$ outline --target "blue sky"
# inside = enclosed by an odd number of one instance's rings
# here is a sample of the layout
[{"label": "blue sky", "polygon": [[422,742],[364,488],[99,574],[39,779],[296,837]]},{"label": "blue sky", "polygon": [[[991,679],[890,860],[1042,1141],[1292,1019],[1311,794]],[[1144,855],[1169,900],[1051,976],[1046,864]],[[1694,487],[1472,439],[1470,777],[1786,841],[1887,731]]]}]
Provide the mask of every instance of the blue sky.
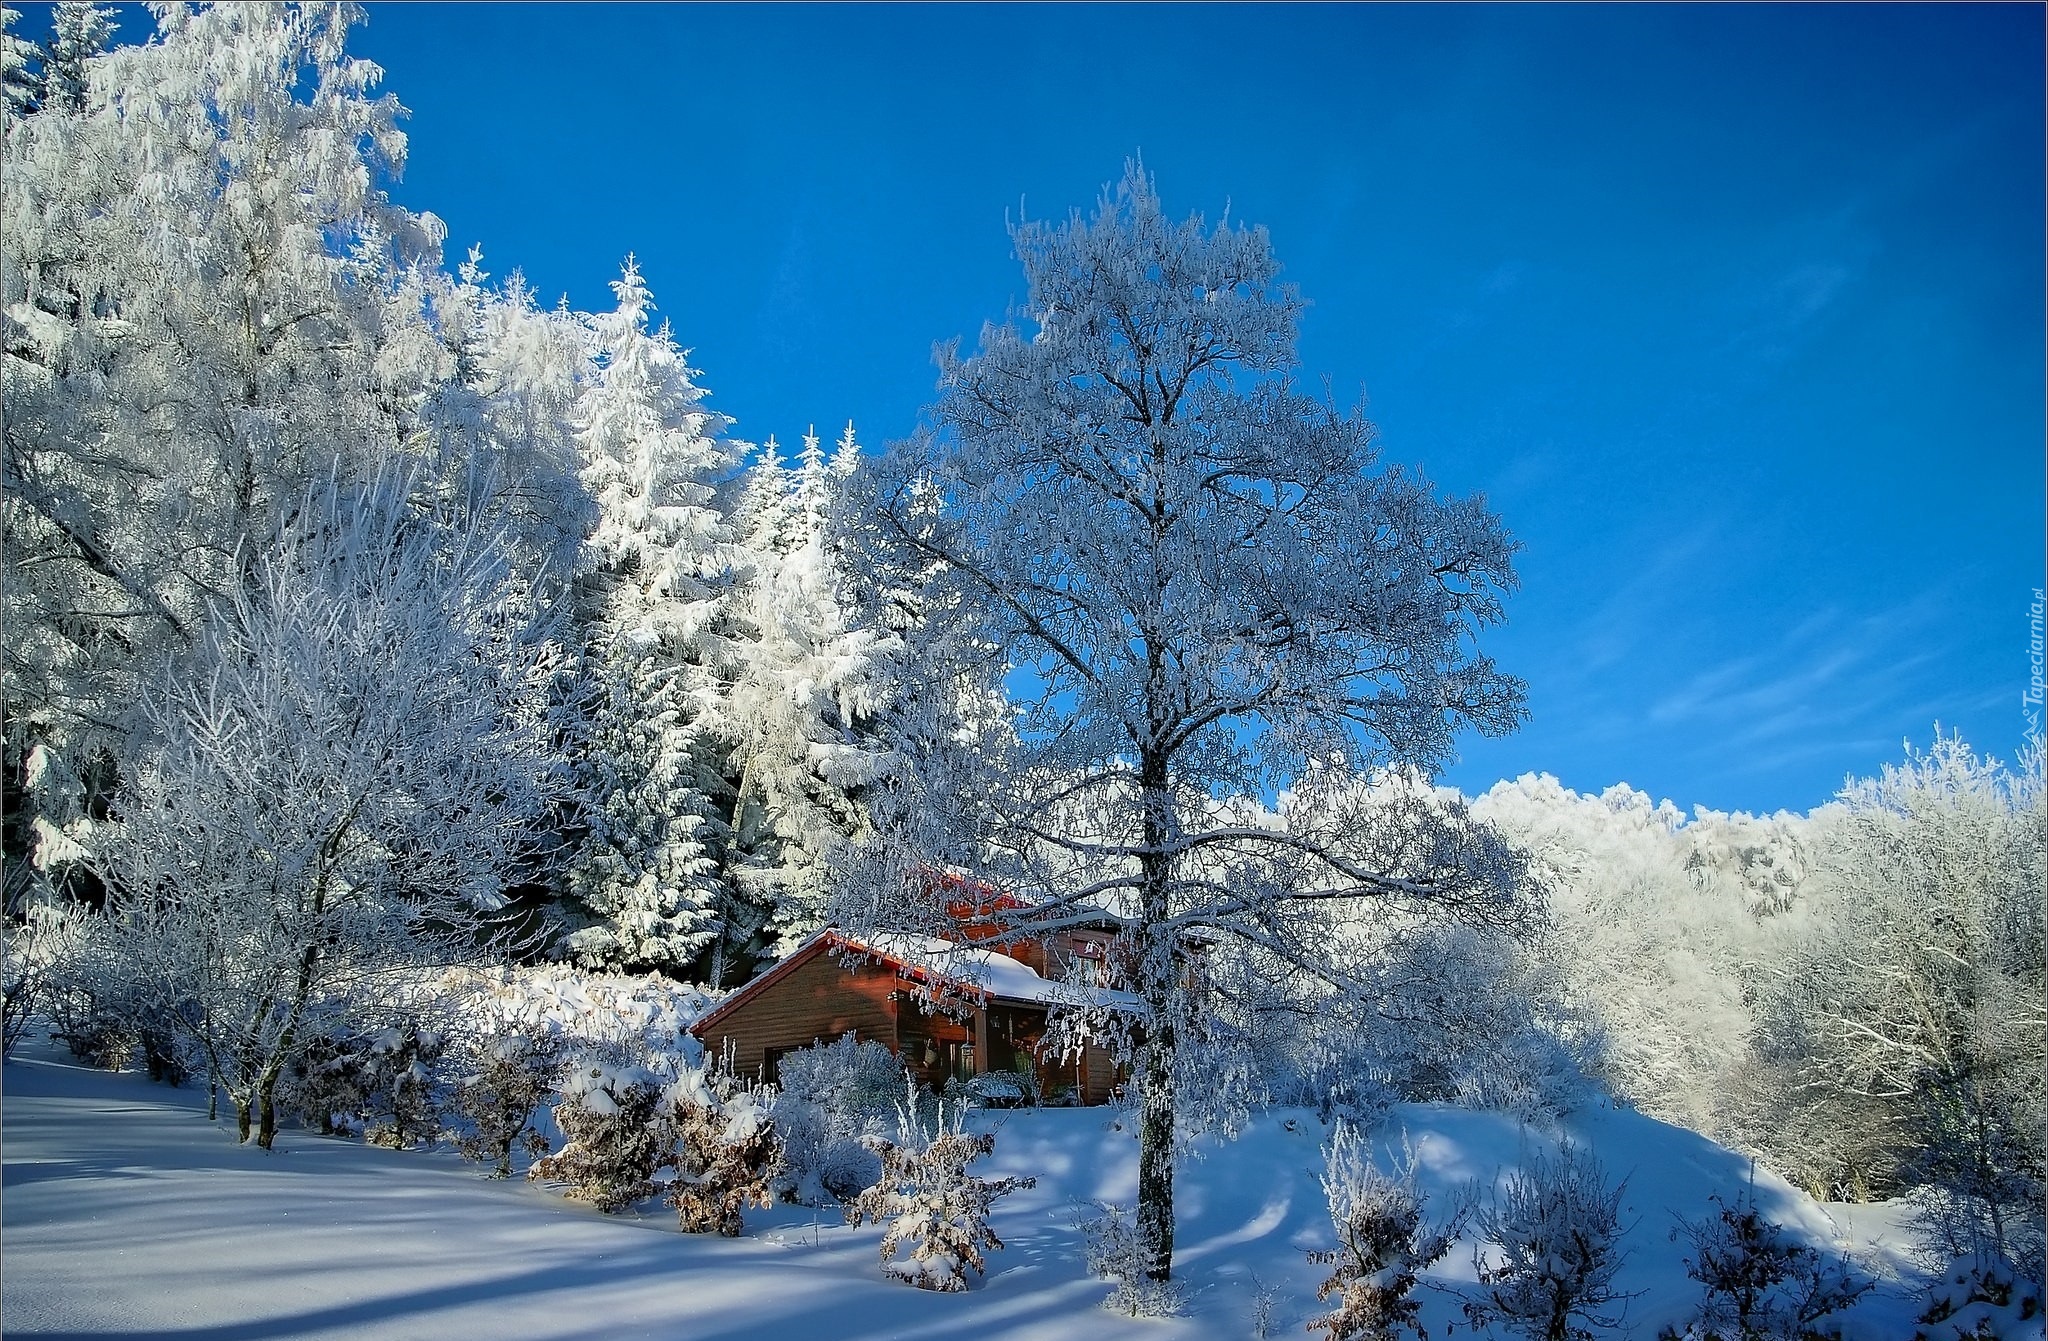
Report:
[{"label": "blue sky", "polygon": [[594,308],[631,250],[720,407],[749,439],[833,433],[850,417],[871,446],[909,431],[932,391],[931,343],[974,333],[1023,295],[1004,217],[1084,208],[1139,150],[1171,209],[1262,223],[1311,307],[1299,342],[1304,375],[1366,394],[1389,460],[1419,463],[1448,490],[1485,492],[1523,543],[1523,589],[1486,646],[1530,686],[1528,726],[1506,740],[1471,739],[1448,779],[1469,791],[1532,770],[1587,791],[1623,780],[1686,807],[1807,809],[1943,726],[2008,759],[2021,740],[2029,605],[2043,578],[2043,8],[2039,6],[761,6],[373,5],[354,43],[412,112],[403,202],[449,222],[451,258],[475,240],[493,273],[522,268],[543,296]]}]

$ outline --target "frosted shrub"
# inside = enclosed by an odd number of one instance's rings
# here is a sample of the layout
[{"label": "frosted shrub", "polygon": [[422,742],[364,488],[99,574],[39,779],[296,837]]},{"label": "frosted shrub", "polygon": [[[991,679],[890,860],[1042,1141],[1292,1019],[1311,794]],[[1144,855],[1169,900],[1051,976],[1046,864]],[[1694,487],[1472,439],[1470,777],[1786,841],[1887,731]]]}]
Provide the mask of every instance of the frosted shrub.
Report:
[{"label": "frosted shrub", "polygon": [[748,1086],[736,1078],[728,1065],[714,1065],[702,1072],[686,1071],[668,1091],[676,1137],[672,1161],[675,1175],[666,1197],[684,1231],[736,1237],[743,1232],[742,1208],[751,1205],[766,1208],[773,1204],[772,1181],[781,1162],[776,1129],[771,1117],[776,1095],[771,1086]]},{"label": "frosted shrub", "polygon": [[374,1144],[401,1149],[431,1141],[439,1132],[440,1106],[438,1067],[444,1047],[443,1034],[409,1018],[387,1028],[358,1034],[319,1035],[305,1043],[290,1068],[280,1103],[323,1134],[359,1135]]},{"label": "frosted shrub", "polygon": [[2041,1286],[2005,1266],[1959,1259],[1934,1287],[1929,1305],[1922,1313],[1912,1341],[2038,1341],[2044,1330]]},{"label": "frosted shrub", "polygon": [[848,1201],[877,1180],[881,1171],[878,1157],[863,1142],[883,1134],[897,1096],[903,1092],[905,1072],[897,1056],[878,1043],[859,1041],[850,1031],[838,1040],[785,1054],[778,1065],[781,1090],[774,1103],[773,1118],[783,1151],[778,1191],[805,1206]]},{"label": "frosted shrub", "polygon": [[1101,1307],[1133,1317],[1165,1317],[1179,1313],[1183,1301],[1177,1283],[1155,1279],[1147,1271],[1149,1256],[1136,1225],[1133,1207],[1095,1201],[1088,1204],[1093,1213],[1085,1216],[1076,1225],[1083,1238],[1085,1263],[1090,1273],[1113,1284]]},{"label": "frosted shrub", "polygon": [[654,1173],[670,1161],[676,1140],[675,1120],[667,1082],[647,1069],[625,1062],[581,1060],[567,1069],[551,1113],[565,1140],[561,1150],[534,1163],[528,1177],[564,1183],[566,1196],[588,1202],[605,1213],[616,1213],[657,1192]]},{"label": "frosted shrub", "polygon": [[966,1131],[963,1108],[942,1109],[929,1129],[916,1114],[914,1086],[900,1111],[896,1142],[875,1138],[870,1143],[882,1162],[882,1178],[847,1207],[847,1223],[869,1222],[888,1226],[879,1249],[884,1273],[922,1289],[947,1292],[965,1291],[968,1271],[985,1272],[984,1251],[1004,1247],[987,1222],[992,1203],[999,1197],[1036,1184],[1033,1178],[984,1179],[966,1173],[967,1165],[993,1152],[994,1135]]},{"label": "frosted shrub", "polygon": [[492,1177],[510,1177],[512,1148],[520,1144],[533,1156],[543,1156],[550,1150],[550,1142],[531,1125],[534,1112],[551,1094],[563,1061],[561,1043],[551,1035],[508,1033],[474,1040],[470,1045],[466,1073],[456,1078],[451,1095],[451,1109],[465,1125],[453,1134],[459,1151],[468,1159],[494,1164]]},{"label": "frosted shrub", "polygon": [[1398,1172],[1385,1173],[1375,1165],[1364,1142],[1345,1124],[1339,1123],[1325,1152],[1326,1167],[1322,1182],[1338,1242],[1330,1275],[1317,1292],[1319,1301],[1338,1296],[1337,1311],[1311,1321],[1308,1330],[1329,1332],[1330,1341],[1399,1341],[1409,1335],[1427,1341],[1412,1292],[1422,1271],[1446,1256],[1463,1226],[1467,1208],[1457,1205],[1442,1223],[1424,1220],[1426,1197],[1416,1186],[1416,1155],[1409,1149]]},{"label": "frosted shrub", "polygon": [[1661,1335],[1664,1341],[1819,1341],[1839,1332],[1820,1326],[1820,1319],[1849,1306],[1871,1286],[1858,1280],[1846,1259],[1831,1260],[1792,1236],[1756,1209],[1753,1182],[1731,1205],[1714,1198],[1719,1213],[1696,1221],[1682,1221],[1675,1234],[1692,1245],[1686,1273],[1705,1287],[1698,1317],[1682,1332],[1667,1327]]},{"label": "frosted shrub", "polygon": [[1619,1327],[1628,1297],[1614,1289],[1614,1277],[1622,1263],[1620,1203],[1626,1180],[1610,1187],[1603,1167],[1591,1152],[1566,1142],[1555,1156],[1534,1155],[1477,1211],[1476,1225],[1492,1248],[1475,1250],[1474,1265],[1480,1298],[1465,1305],[1468,1318],[1476,1328],[1497,1319],[1512,1330],[1540,1341],[1592,1341],[1594,1329]]},{"label": "frosted shrub", "polygon": [[0,983],[0,1056],[10,1055],[31,1021],[46,1004],[54,967],[77,937],[84,914],[82,909],[35,901],[17,910],[20,916],[8,916],[0,958],[4,958],[4,983]]}]

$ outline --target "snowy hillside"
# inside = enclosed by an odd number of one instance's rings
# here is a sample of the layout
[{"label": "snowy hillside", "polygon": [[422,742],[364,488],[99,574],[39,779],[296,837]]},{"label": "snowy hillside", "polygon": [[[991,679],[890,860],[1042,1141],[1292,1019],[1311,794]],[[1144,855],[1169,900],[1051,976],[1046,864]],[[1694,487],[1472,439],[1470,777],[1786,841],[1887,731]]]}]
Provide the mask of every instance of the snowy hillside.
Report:
[{"label": "snowy hillside", "polygon": [[[286,1129],[273,1153],[235,1145],[231,1128],[206,1124],[203,1095],[82,1068],[32,1041],[5,1068],[5,1291],[0,1324],[8,1336],[421,1337],[741,1339],[977,1336],[1015,1341],[1135,1337],[1172,1341],[1253,1337],[1256,1294],[1271,1292],[1271,1336],[1302,1335],[1322,1272],[1307,1255],[1334,1244],[1318,1180],[1325,1129],[1300,1110],[1262,1116],[1241,1139],[1182,1165],[1178,1274],[1188,1296],[1183,1316],[1165,1321],[1123,1319],[1097,1307],[1109,1288],[1086,1274],[1076,1212],[1088,1199],[1129,1200],[1135,1189],[1136,1141],[1113,1110],[1035,1110],[1003,1116],[989,1173],[1035,1174],[1038,1184],[999,1203],[993,1225],[1008,1247],[990,1258],[990,1275],[966,1295],[931,1295],[884,1281],[875,1258],[880,1230],[842,1228],[830,1214],[793,1206],[748,1213],[749,1234],[737,1240],[682,1235],[661,1208],[609,1218],[524,1181],[490,1182],[449,1154],[388,1151]],[[1561,1133],[1590,1146],[1628,1186],[1623,1202],[1630,1254],[1618,1283],[1636,1293],[1623,1334],[1649,1338],[1697,1299],[1671,1235],[1674,1211],[1696,1218],[1744,1185],[1747,1161],[1700,1137],[1621,1108],[1588,1107],[1556,1133],[1530,1133],[1502,1114],[1406,1104],[1373,1137],[1378,1146],[1405,1133],[1420,1156],[1423,1189],[1440,1198],[1467,1179],[1492,1180]],[[1911,1335],[1917,1277],[1902,1267],[1903,1217],[1895,1208],[1820,1206],[1766,1173],[1758,1175],[1759,1208],[1820,1246],[1847,1245],[1887,1278],[1845,1317],[1845,1337],[1892,1341]],[[1446,1291],[1425,1288],[1424,1321],[1432,1336],[1469,1333]],[[1454,1249],[1431,1282],[1449,1286],[1472,1278],[1470,1244]]]}]

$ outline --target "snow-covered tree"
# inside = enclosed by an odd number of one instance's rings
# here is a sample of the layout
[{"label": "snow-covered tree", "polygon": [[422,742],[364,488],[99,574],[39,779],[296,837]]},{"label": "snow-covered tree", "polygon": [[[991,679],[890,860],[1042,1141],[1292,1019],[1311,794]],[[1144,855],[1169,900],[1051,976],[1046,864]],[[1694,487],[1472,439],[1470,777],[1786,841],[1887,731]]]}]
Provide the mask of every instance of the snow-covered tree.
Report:
[{"label": "snow-covered tree", "polygon": [[597,371],[576,408],[585,485],[597,503],[598,523],[585,545],[591,717],[582,770],[588,834],[571,870],[569,892],[588,923],[565,941],[565,948],[585,967],[683,972],[719,937],[721,883],[703,831],[713,808],[698,784],[702,757],[711,747],[703,733],[703,693],[707,684],[705,633],[727,597],[728,544],[712,486],[731,466],[735,449],[720,437],[729,422],[700,405],[703,395],[666,325],[649,330],[651,297],[631,257],[613,287],[618,307],[590,322]]},{"label": "snow-covered tree", "polygon": [[992,1203],[1001,1196],[1036,1185],[1031,1177],[980,1178],[967,1172],[968,1165],[993,1152],[994,1135],[966,1129],[964,1106],[948,1112],[942,1105],[930,1126],[918,1115],[914,1090],[899,1111],[897,1140],[875,1139],[871,1145],[882,1161],[882,1178],[847,1207],[847,1222],[886,1225],[880,1251],[884,1274],[923,1289],[950,1293],[968,1289],[968,1272],[985,1273],[985,1252],[1004,1247],[988,1223]]},{"label": "snow-covered tree", "polygon": [[2042,1251],[2043,1146],[2048,1117],[2042,1030],[2048,1026],[2043,943],[2044,868],[2048,868],[2048,812],[2039,753],[2029,753],[2015,771],[1977,754],[1956,736],[1938,736],[1932,748],[1844,789],[1840,819],[1820,858],[1826,891],[1812,930],[1773,977],[1765,996],[1764,1045],[1777,1064],[1778,1085],[1818,1108],[1821,1122],[1859,1129],[1870,1144],[1858,1154],[1881,1180],[1920,1186],[1939,1237],[1950,1251],[2039,1265]]},{"label": "snow-covered tree", "polygon": [[115,10],[88,0],[63,0],[52,9],[53,29],[43,64],[43,107],[73,113],[84,110],[87,87],[87,63],[110,48],[114,27]]},{"label": "snow-covered tree", "polygon": [[314,1009],[347,1020],[432,964],[474,957],[484,945],[505,885],[531,855],[557,783],[548,717],[553,650],[537,636],[492,535],[467,518],[410,503],[406,478],[392,476],[361,489],[336,483],[309,491],[239,582],[206,614],[192,661],[173,663],[140,704],[149,744],[132,767],[95,859],[110,895],[104,935],[112,971],[135,987],[138,1010],[178,1031],[235,1105],[242,1138],[271,1144],[278,1079],[308,1035]]},{"label": "snow-covered tree", "polygon": [[1412,1148],[1399,1168],[1390,1173],[1377,1167],[1364,1140],[1340,1120],[1326,1149],[1322,1183],[1338,1242],[1331,1275],[1318,1289],[1317,1299],[1339,1298],[1336,1311],[1311,1321],[1308,1330],[1329,1332],[1330,1341],[1397,1341],[1409,1336],[1428,1341],[1419,1321],[1420,1305],[1412,1296],[1420,1273],[1446,1256],[1461,1231],[1468,1207],[1455,1204],[1446,1218],[1436,1222],[1425,1219],[1427,1197],[1416,1186],[1417,1159]]},{"label": "snow-covered tree", "polygon": [[[1425,905],[1482,921],[1513,921],[1526,904],[1519,858],[1452,803],[1413,812],[1420,829],[1400,829],[1344,791],[1353,777],[1396,764],[1430,769],[1450,759],[1456,730],[1509,731],[1520,717],[1521,687],[1472,646],[1514,582],[1511,540],[1481,499],[1445,499],[1415,473],[1381,464],[1368,421],[1297,391],[1289,379],[1300,298],[1282,283],[1264,230],[1168,220],[1145,172],[1135,164],[1089,219],[1019,223],[1011,235],[1026,272],[1030,329],[988,326],[973,358],[946,351],[930,427],[854,478],[866,481],[858,537],[879,586],[920,588],[924,618],[903,660],[943,678],[942,656],[1002,665],[1017,711],[927,760],[880,859],[844,891],[842,923],[944,926],[946,896],[918,871],[958,863],[1032,899],[1029,910],[1001,914],[1011,935],[1039,935],[1068,921],[1112,917],[1122,929],[1113,962],[1144,1003],[1134,1036],[1141,1133],[1139,1220],[1158,1278],[1171,1272],[1174,1151],[1186,1045],[1199,1042],[1201,946],[1254,945],[1287,970],[1351,981],[1326,953],[1332,921],[1366,905]],[[1257,798],[1279,792],[1280,804],[1257,816]]]},{"label": "snow-covered tree", "polygon": [[1486,1241],[1474,1254],[1478,1296],[1465,1309],[1476,1327],[1495,1319],[1535,1341],[1592,1341],[1596,1331],[1620,1327],[1629,1296],[1617,1290],[1614,1279],[1625,1257],[1620,1205],[1626,1181],[1610,1185],[1603,1166],[1591,1151],[1566,1141],[1554,1156],[1535,1153],[1480,1205],[1474,1221]]}]

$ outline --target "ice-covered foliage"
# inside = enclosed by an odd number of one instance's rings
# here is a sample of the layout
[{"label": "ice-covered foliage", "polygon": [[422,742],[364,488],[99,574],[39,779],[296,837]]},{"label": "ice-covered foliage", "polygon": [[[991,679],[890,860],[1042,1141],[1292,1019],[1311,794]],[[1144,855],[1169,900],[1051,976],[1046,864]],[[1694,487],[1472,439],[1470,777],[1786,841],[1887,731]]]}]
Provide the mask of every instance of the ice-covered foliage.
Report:
[{"label": "ice-covered foliage", "polygon": [[1614,1283],[1625,1256],[1620,1205],[1626,1182],[1610,1184],[1602,1164],[1593,1151],[1567,1141],[1552,1155],[1535,1151],[1478,1205],[1474,1222],[1484,1242],[1473,1254],[1477,1294],[1465,1307],[1475,1327],[1495,1321],[1536,1341],[1592,1341],[1597,1331],[1621,1327],[1629,1298]]},{"label": "ice-covered foliage", "polygon": [[772,1114],[782,1145],[782,1166],[777,1183],[783,1195],[806,1206],[849,1201],[880,1177],[880,1161],[866,1141],[883,1135],[903,1092],[904,1068],[899,1058],[880,1043],[858,1040],[851,1031],[836,1040],[783,1054],[777,1064],[779,1090]]},{"label": "ice-covered foliage", "polygon": [[2041,1268],[2046,1096],[2042,1038],[2048,1023],[2043,945],[2044,867],[2048,867],[2048,821],[2038,754],[2029,754],[2015,771],[1977,754],[1955,736],[1937,736],[1934,746],[1847,788],[1816,879],[1825,890],[1811,927],[1765,981],[1761,1011],[1760,1058],[1776,1112],[1807,1112],[1798,1130],[1808,1141],[1768,1147],[1784,1168],[1806,1163],[1827,1182],[1858,1173],[1880,1192],[1915,1187],[1940,1260],[1962,1253]]},{"label": "ice-covered foliage", "polygon": [[480,956],[508,878],[532,851],[559,781],[548,726],[552,649],[537,640],[495,537],[474,522],[414,503],[406,477],[388,477],[365,489],[333,484],[307,491],[290,525],[264,545],[247,578],[208,611],[191,665],[173,665],[140,704],[150,743],[129,771],[113,823],[101,826],[97,867],[108,888],[105,970],[123,980],[143,1015],[177,1030],[236,1107],[240,1129],[267,1147],[274,1129],[274,1088],[307,1034],[314,1005],[341,1017],[419,978],[425,968]]},{"label": "ice-covered foliage", "polygon": [[1317,1290],[1318,1300],[1339,1299],[1336,1311],[1310,1321],[1309,1330],[1327,1332],[1331,1341],[1400,1341],[1409,1336],[1428,1341],[1420,1322],[1420,1303],[1412,1297],[1420,1273],[1447,1255],[1460,1234],[1470,1207],[1456,1203],[1442,1219],[1425,1218],[1427,1198],[1416,1185],[1416,1154],[1409,1148],[1403,1162],[1389,1173],[1376,1164],[1364,1138],[1340,1120],[1326,1148],[1322,1185],[1338,1240],[1330,1275]]},{"label": "ice-covered foliage", "polygon": [[437,989],[462,1003],[455,1007],[467,1030],[485,1038],[506,1034],[558,1039],[566,1052],[617,1059],[638,1058],[654,1071],[671,1076],[702,1059],[702,1047],[687,1032],[690,1025],[716,1003],[713,995],[656,974],[633,976],[590,973],[560,964],[482,966],[453,971],[442,979]]},{"label": "ice-covered foliage", "polygon": [[966,1172],[969,1165],[994,1151],[994,1134],[967,1130],[965,1109],[941,1107],[929,1125],[918,1113],[915,1087],[907,1083],[907,1100],[898,1108],[897,1139],[870,1138],[883,1167],[879,1180],[846,1208],[847,1222],[886,1225],[880,1249],[883,1271],[890,1277],[930,1291],[955,1292],[968,1289],[968,1272],[986,1272],[985,1252],[1004,1247],[988,1222],[993,1201],[1011,1192],[1036,1185],[1035,1177],[982,1178]]},{"label": "ice-covered foliage", "polygon": [[1821,1320],[1852,1305],[1871,1286],[1845,1258],[1829,1258],[1764,1216],[1757,1207],[1753,1180],[1732,1202],[1713,1197],[1718,1212],[1698,1220],[1681,1219],[1676,1233],[1693,1251],[1686,1263],[1687,1274],[1703,1286],[1704,1296],[1697,1318],[1683,1330],[1667,1327],[1660,1335],[1667,1341],[1816,1341],[1839,1333]]}]

